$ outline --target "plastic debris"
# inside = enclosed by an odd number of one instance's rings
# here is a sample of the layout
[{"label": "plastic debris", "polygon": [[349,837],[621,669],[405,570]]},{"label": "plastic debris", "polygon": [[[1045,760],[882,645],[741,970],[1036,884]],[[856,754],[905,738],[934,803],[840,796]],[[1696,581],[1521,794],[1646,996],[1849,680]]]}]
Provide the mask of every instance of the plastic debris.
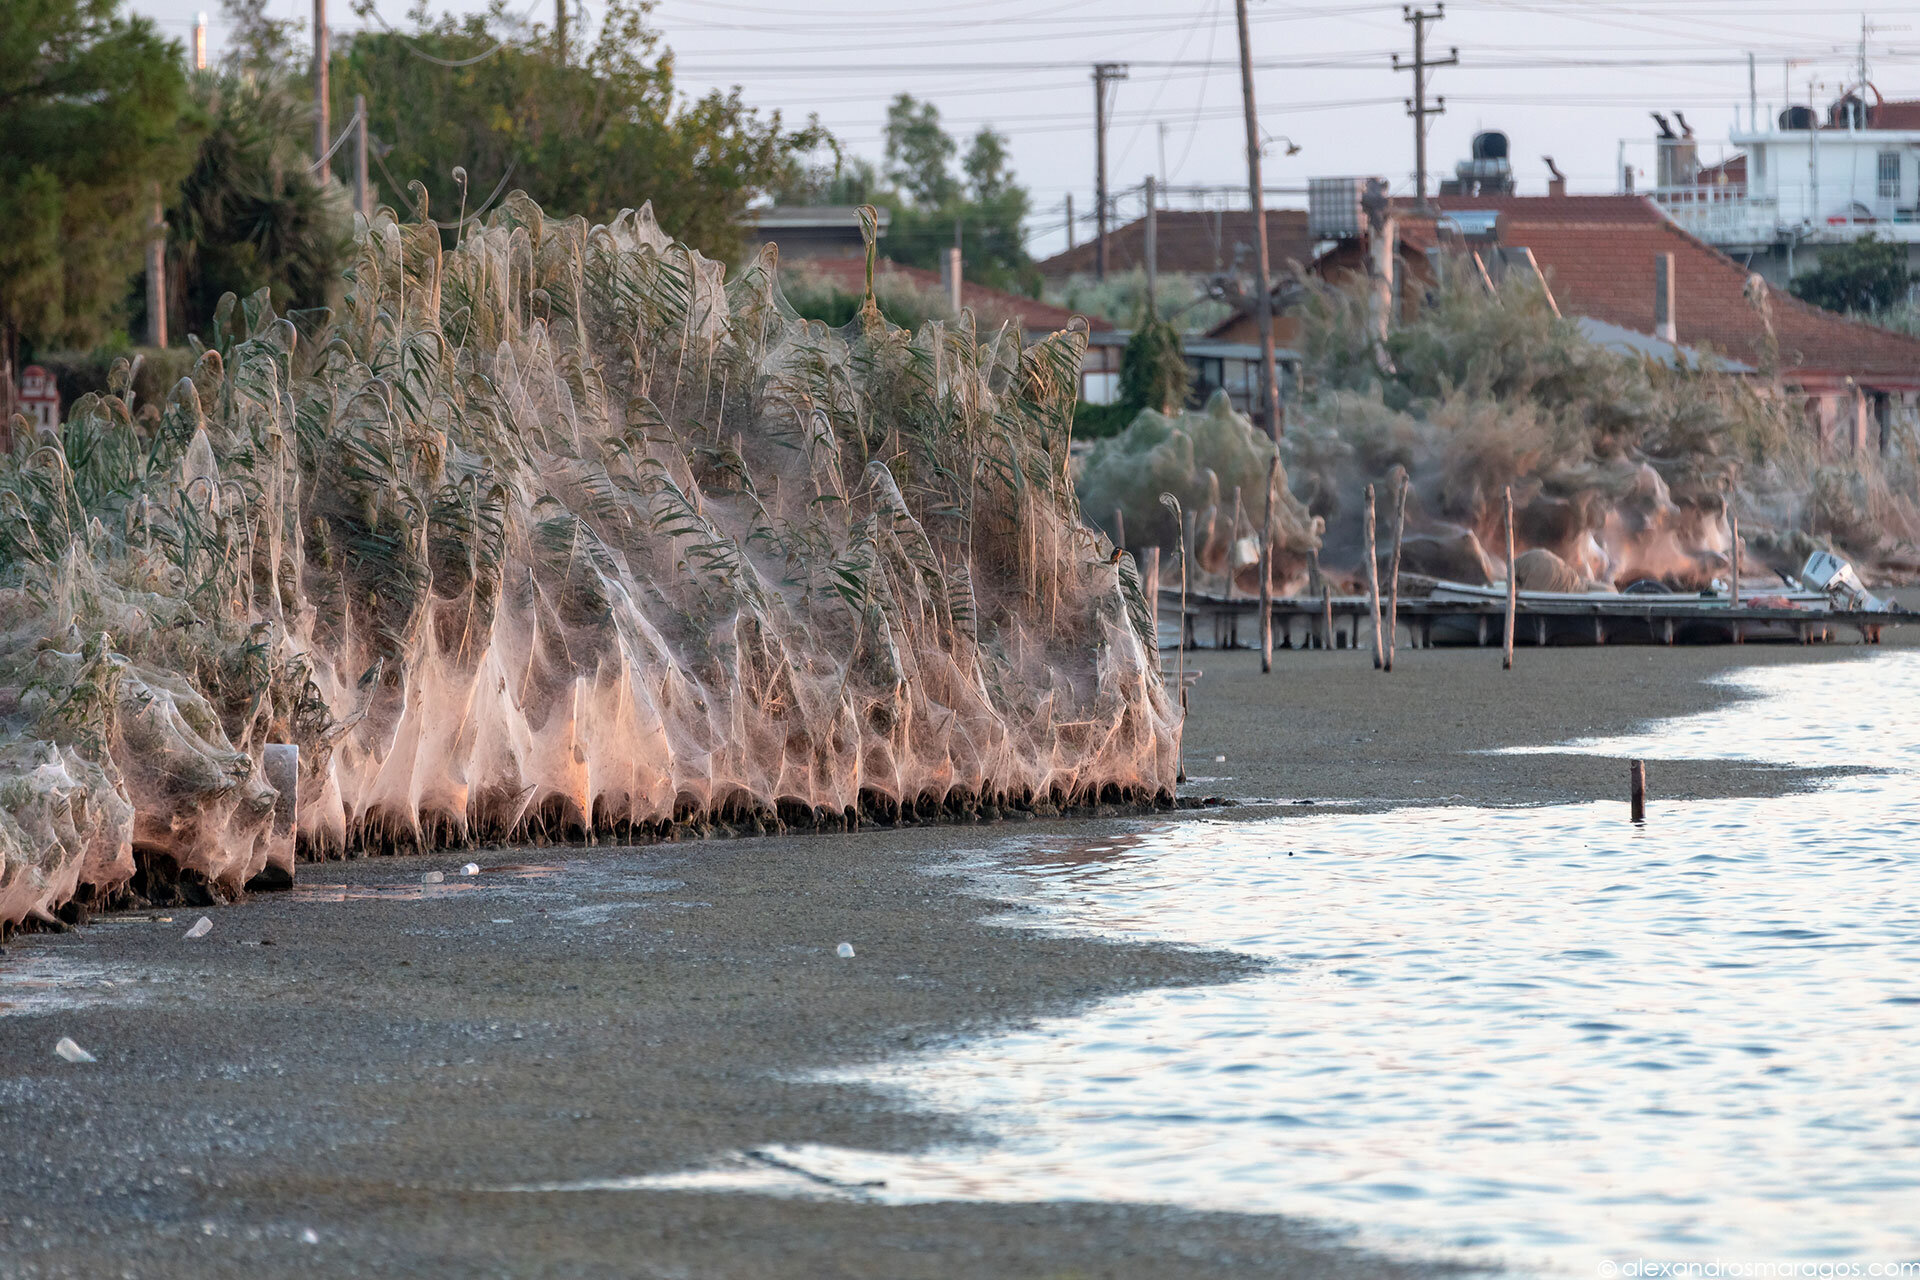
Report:
[{"label": "plastic debris", "polygon": [[480,868],[478,864],[473,862],[469,862],[462,867],[461,871],[464,876],[474,876],[479,874]]},{"label": "plastic debris", "polygon": [[305,1244],[319,1244],[319,1238],[316,1232],[311,1228],[302,1230],[301,1239]]},{"label": "plastic debris", "polygon": [[433,871],[425,874],[421,877],[421,883],[426,884],[435,884],[442,883],[445,878],[444,873],[437,871]]},{"label": "plastic debris", "polygon": [[1217,755],[1213,758],[1215,763],[1225,763],[1227,759],[1225,755]]},{"label": "plastic debris", "polygon": [[210,933],[213,926],[210,918],[202,915],[186,932],[184,936],[188,939],[197,939]]},{"label": "plastic debris", "polygon": [[836,955],[841,958],[853,958],[856,954],[851,942],[843,942],[839,943],[836,949]]},{"label": "plastic debris", "polygon": [[62,1037],[55,1045],[55,1053],[66,1061],[73,1063],[92,1063],[98,1060],[69,1037]]}]

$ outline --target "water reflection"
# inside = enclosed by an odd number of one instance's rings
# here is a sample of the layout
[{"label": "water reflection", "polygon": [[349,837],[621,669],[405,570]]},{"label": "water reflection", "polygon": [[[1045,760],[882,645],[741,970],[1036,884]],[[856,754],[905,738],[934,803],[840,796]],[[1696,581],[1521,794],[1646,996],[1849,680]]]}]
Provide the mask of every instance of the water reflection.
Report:
[{"label": "water reflection", "polygon": [[1631,827],[1620,803],[1509,810],[1436,809],[1247,823],[1171,822],[1124,841],[1006,847],[989,869],[1047,911],[1045,927],[1240,950],[1270,963],[1263,977],[1219,987],[1152,992],[884,1068],[876,1077],[920,1104],[968,1114],[999,1141],[906,1157],[806,1146],[776,1149],[777,1157],[842,1185],[884,1180],[881,1199],[1121,1199],[1328,1217],[1361,1223],[1375,1242],[1458,1247],[1589,1276],[1601,1257],[1920,1257],[1920,846],[1914,775],[1920,770],[1920,654],[1891,653],[1871,662],[1754,670],[1739,680],[1764,698],[1587,748],[1643,756],[1741,756],[1805,765],[1872,763],[1894,773],[1848,777],[1810,796],[1661,805],[1646,828]]}]

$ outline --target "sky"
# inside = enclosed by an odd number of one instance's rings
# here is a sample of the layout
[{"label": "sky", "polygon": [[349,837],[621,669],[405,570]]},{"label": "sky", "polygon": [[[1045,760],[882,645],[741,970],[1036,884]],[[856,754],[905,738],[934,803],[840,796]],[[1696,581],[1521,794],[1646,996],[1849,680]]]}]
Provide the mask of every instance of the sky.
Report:
[{"label": "sky", "polygon": [[[965,136],[988,124],[1010,138],[1013,168],[1034,196],[1028,246],[1037,258],[1066,247],[1064,199],[1072,194],[1081,241],[1089,237],[1094,185],[1092,64],[1126,63],[1128,75],[1110,93],[1109,176],[1121,222],[1138,214],[1144,176],[1163,175],[1176,207],[1214,207],[1227,198],[1243,207],[1246,170],[1233,0],[940,0],[909,3],[755,0],[659,0],[652,19],[675,54],[679,87],[690,93],[739,85],[746,100],[798,124],[814,113],[854,152],[878,161],[887,102],[902,90],[935,103],[950,131]],[[1486,127],[1508,133],[1520,193],[1543,193],[1551,154],[1576,193],[1617,190],[1621,150],[1642,171],[1653,167],[1651,110],[1682,112],[1703,142],[1701,160],[1715,160],[1736,124],[1748,122],[1749,62],[1763,120],[1780,111],[1784,98],[1828,100],[1856,80],[1863,22],[1870,83],[1888,98],[1920,98],[1920,10],[1908,0],[1868,0],[1848,8],[1800,0],[1455,0],[1429,28],[1429,56],[1458,51],[1458,64],[1433,71],[1430,91],[1447,109],[1429,122],[1429,190],[1467,154],[1473,133]],[[1410,59],[1413,35],[1400,3],[1336,0],[1316,4],[1249,0],[1259,124],[1268,139],[1264,184],[1284,191],[1270,203],[1303,205],[1309,177],[1382,175],[1402,193],[1413,189],[1414,124],[1405,113],[1412,75],[1393,69],[1393,54]],[[227,24],[206,0],[128,0],[184,42],[198,10],[210,8],[210,53],[217,60]],[[331,0],[334,38],[366,25],[344,0]],[[377,0],[380,17],[403,28],[413,0]],[[312,0],[269,0],[275,16],[311,18]],[[431,14],[482,9],[482,0],[424,0]],[[527,14],[551,24],[554,0],[531,0]],[[1187,188],[1242,188],[1234,196]],[[603,4],[585,0],[587,22]]]}]

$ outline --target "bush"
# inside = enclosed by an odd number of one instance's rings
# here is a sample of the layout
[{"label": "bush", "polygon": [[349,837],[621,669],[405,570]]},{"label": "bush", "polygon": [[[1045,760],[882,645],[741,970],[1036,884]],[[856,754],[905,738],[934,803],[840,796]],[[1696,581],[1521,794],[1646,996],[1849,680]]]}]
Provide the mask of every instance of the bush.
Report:
[{"label": "bush", "polygon": [[1909,288],[1918,278],[1907,267],[1907,248],[1902,244],[1871,237],[1822,250],[1818,267],[1795,278],[1788,287],[1795,297],[1828,310],[1845,313],[1873,313],[1886,311],[1905,299]]},{"label": "bush", "polygon": [[192,350],[185,347],[156,348],[111,344],[86,352],[55,352],[38,355],[34,361],[54,375],[60,394],[63,413],[87,393],[108,395],[110,374],[115,361],[123,358],[138,363],[134,371],[132,406],[136,410],[147,404],[162,405],[175,384],[191,372],[195,358]]}]

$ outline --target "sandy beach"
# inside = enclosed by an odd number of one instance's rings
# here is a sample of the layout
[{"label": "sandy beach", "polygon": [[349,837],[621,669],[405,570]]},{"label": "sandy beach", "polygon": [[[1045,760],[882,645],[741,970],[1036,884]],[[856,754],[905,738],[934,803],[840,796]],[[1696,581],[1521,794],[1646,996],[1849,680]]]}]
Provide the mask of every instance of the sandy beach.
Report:
[{"label": "sandy beach", "polygon": [[[505,1187],[688,1169],[725,1151],[804,1141],[896,1150],[969,1137],[953,1119],[911,1112],[866,1088],[796,1082],[806,1070],[866,1061],[1148,987],[1232,982],[1249,963],[1231,954],[1107,944],[982,922],[997,908],[950,868],[1006,837],[1125,829],[1131,818],[678,844],[626,849],[567,847],[302,866],[298,888],[209,912],[213,932],[190,942],[190,908],[105,918],[76,933],[18,938],[1,958],[0,1087],[0,1277],[352,1275],[1005,1277],[1372,1276],[1444,1274],[1448,1262],[1393,1261],[1358,1251],[1316,1223],[1125,1204],[919,1205],[658,1191],[526,1192]],[[1190,792],[1232,798],[1236,819],[1320,810],[1297,802],[1521,804],[1624,797],[1625,762],[1572,754],[1486,755],[1486,749],[1624,732],[1650,719],[1709,709],[1730,696],[1712,678],[1743,664],[1852,662],[1872,649],[1523,649],[1511,674],[1492,650],[1412,651],[1384,678],[1359,653],[1281,653],[1265,678],[1253,653],[1199,653],[1186,742]],[[1776,794],[1817,783],[1817,773],[1723,762],[1661,762],[1651,778],[1653,801]],[[70,1065],[51,1051],[67,1035],[99,1059]]]}]

